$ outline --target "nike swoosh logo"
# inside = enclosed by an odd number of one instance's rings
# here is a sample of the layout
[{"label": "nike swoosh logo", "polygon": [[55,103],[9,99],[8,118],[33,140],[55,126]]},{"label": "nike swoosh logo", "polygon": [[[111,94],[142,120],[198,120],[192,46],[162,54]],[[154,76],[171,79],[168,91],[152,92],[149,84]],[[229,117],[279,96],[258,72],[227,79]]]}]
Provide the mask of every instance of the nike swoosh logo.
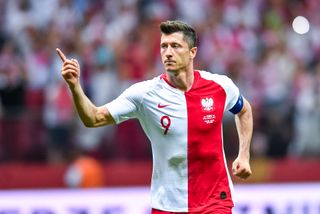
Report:
[{"label": "nike swoosh logo", "polygon": [[164,108],[170,105],[171,104],[168,104],[164,105],[159,103],[157,106],[159,108]]}]

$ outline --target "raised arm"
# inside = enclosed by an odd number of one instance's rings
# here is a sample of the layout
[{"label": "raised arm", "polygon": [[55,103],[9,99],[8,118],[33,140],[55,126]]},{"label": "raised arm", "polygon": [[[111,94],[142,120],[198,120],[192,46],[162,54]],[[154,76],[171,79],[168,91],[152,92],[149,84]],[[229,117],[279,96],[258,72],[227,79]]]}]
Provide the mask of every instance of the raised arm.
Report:
[{"label": "raised arm", "polygon": [[235,115],[235,120],[238,134],[239,138],[239,151],[238,156],[233,163],[232,168],[232,170],[233,174],[243,179],[247,178],[252,174],[249,161],[250,159],[250,147],[253,129],[253,119],[251,107],[249,103],[246,99],[243,98],[243,100],[244,104],[242,109],[239,113]]},{"label": "raised arm", "polygon": [[83,123],[87,127],[96,127],[115,123],[112,117],[106,107],[102,106],[98,107],[93,104],[85,94],[81,86],[80,81],[80,67],[78,61],[74,59],[67,59],[64,54],[61,50],[57,48],[56,50],[63,63],[61,70],[61,74],[68,85],[72,94],[73,100],[79,116]]}]

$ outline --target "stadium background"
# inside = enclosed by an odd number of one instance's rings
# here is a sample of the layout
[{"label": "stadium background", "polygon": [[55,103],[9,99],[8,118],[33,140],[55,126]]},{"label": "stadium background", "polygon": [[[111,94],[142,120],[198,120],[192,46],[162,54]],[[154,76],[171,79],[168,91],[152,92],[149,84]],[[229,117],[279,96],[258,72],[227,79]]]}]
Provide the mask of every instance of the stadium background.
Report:
[{"label": "stadium background", "polygon": [[[252,144],[252,166],[254,174],[244,185],[279,183],[319,183],[320,177],[320,5],[317,0],[128,0],[9,0],[0,0],[0,189],[4,190],[97,187],[109,188],[114,187],[148,186],[150,182],[151,168],[151,153],[149,144],[137,121],[128,121],[120,125],[93,129],[85,128],[76,116],[68,90],[60,74],[61,63],[54,50],[57,46],[69,56],[80,60],[82,71],[82,84],[88,96],[99,106],[119,95],[125,88],[136,82],[150,78],[163,72],[159,54],[159,22],[170,19],[180,19],[193,25],[198,32],[199,50],[196,60],[196,68],[216,73],[226,74],[232,78],[252,105],[254,116],[254,132]],[[238,143],[232,114],[228,114],[224,121],[224,137],[227,159],[231,162],[236,155]],[[310,21],[310,31],[302,35],[295,33],[292,28],[292,20],[299,15],[305,16]],[[241,185],[242,181],[234,179],[235,183]]]}]

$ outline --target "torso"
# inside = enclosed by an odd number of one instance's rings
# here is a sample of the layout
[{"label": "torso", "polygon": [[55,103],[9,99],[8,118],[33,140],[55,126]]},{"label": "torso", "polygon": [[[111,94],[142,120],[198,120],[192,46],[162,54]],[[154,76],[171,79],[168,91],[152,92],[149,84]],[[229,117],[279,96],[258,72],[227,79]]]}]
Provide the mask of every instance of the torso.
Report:
[{"label": "torso", "polygon": [[153,172],[151,189],[152,199],[152,207],[161,210],[186,212],[213,209],[214,205],[218,205],[224,204],[229,207],[233,206],[231,195],[232,189],[232,185],[227,171],[225,158],[223,150],[222,127],[222,121],[223,115],[228,103],[232,102],[230,93],[234,91],[229,89],[229,81],[225,82],[225,77],[220,76],[201,71],[195,71],[194,83],[190,91],[184,92],[176,88],[169,84],[164,75],[143,84],[139,87],[145,87],[142,98],[139,101],[138,113],[135,115],[139,120],[144,130],[151,142],[153,154]]}]

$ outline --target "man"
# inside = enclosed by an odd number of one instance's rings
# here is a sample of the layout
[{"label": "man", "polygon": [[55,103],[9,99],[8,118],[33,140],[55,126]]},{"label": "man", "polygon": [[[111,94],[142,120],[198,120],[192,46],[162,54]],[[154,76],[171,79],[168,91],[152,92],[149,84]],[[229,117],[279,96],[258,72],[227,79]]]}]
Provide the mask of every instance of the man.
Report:
[{"label": "man", "polygon": [[227,168],[223,150],[222,127],[222,120],[224,112],[228,110],[234,113],[239,139],[239,154],[232,166],[233,174],[243,179],[247,178],[251,173],[249,162],[249,151],[252,132],[252,113],[250,105],[246,99],[241,96],[238,89],[228,77],[222,75],[212,74],[204,71],[194,70],[193,61],[197,53],[196,40],[196,34],[192,27],[180,21],[167,21],[160,24],[161,36],[161,56],[165,69],[165,73],[153,79],[134,84],[113,101],[105,105],[97,107],[87,98],[80,86],[80,66],[75,59],[68,60],[58,48],[57,51],[63,62],[62,75],[69,86],[72,93],[75,105],[81,119],[87,127],[94,127],[122,122],[131,118],[137,118],[151,142],[153,154],[153,171],[151,189],[152,198],[151,203],[153,214],[172,213],[231,213],[233,205],[232,196],[232,184]]}]

